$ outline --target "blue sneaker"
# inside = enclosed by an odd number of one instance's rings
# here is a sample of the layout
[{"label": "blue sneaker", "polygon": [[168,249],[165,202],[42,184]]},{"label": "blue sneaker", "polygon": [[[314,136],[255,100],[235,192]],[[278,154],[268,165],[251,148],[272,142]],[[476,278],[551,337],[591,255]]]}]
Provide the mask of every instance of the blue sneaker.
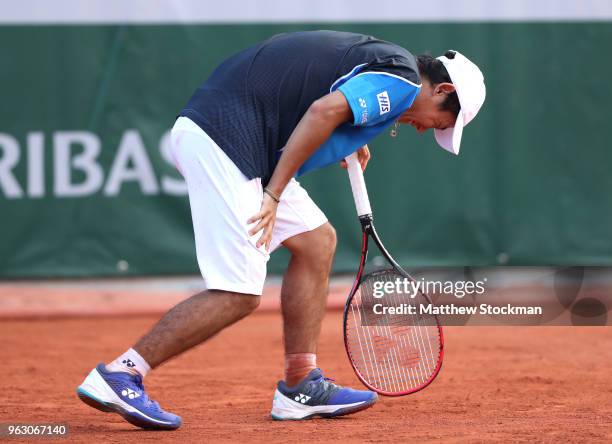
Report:
[{"label": "blue sneaker", "polygon": [[149,398],[144,389],[141,376],[122,372],[111,372],[106,369],[105,365],[101,363],[94,369],[90,373],[77,390],[78,397],[88,405],[104,412],[116,412],[133,425],[146,429],[174,430],[180,427],[182,421],[180,417],[161,409],[157,403]]},{"label": "blue sneaker", "polygon": [[272,418],[276,420],[294,420],[309,419],[317,416],[326,418],[346,415],[369,408],[375,403],[378,397],[376,393],[371,391],[363,391],[346,388],[334,384],[331,379],[325,378],[319,368],[313,370],[296,386],[290,387],[283,381],[278,382],[271,413]]}]

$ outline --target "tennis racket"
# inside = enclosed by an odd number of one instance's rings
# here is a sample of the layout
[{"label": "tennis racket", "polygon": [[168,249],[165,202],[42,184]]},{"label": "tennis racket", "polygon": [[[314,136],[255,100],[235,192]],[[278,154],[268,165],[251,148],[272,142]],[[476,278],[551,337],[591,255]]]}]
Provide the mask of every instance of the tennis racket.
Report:
[{"label": "tennis racket", "polygon": [[[362,229],[361,257],[357,274],[345,306],[343,324],[345,347],[351,364],[359,379],[370,389],[382,395],[399,396],[414,393],[428,386],[437,376],[441,368],[443,357],[443,331],[438,319],[433,315],[419,314],[419,306],[431,304],[430,298],[421,291],[403,291],[411,288],[405,283],[416,282],[392,257],[383,245],[375,229],[368,195],[362,171],[356,152],[346,158],[349,177],[357,211]],[[386,267],[365,273],[368,251],[368,242],[371,237],[386,262]],[[401,307],[403,313],[384,311],[384,307]]]}]

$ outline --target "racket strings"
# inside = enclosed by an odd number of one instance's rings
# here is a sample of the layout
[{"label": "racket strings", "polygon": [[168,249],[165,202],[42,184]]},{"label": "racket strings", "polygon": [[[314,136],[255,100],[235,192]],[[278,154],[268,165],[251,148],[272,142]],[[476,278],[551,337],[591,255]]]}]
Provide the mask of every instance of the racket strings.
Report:
[{"label": "racket strings", "polygon": [[[427,385],[436,374],[441,356],[440,333],[435,317],[422,316],[418,312],[418,305],[428,303],[427,298],[420,293],[413,295],[396,291],[386,292],[382,298],[375,297],[375,289],[384,288],[384,283],[404,278],[394,270],[373,273],[363,278],[360,285],[351,302],[347,315],[346,327],[347,343],[354,365],[363,378],[372,386],[384,392],[395,393],[407,393]],[[381,307],[395,307],[416,306],[416,313],[407,312],[400,314],[377,313],[373,310],[378,303],[379,312]]]}]

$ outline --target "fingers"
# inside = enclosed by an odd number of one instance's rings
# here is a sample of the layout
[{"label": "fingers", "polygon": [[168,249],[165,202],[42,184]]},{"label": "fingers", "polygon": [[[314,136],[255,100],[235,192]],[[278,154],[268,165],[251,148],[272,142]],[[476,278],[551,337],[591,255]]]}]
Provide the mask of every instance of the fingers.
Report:
[{"label": "fingers", "polygon": [[264,209],[254,216],[247,221],[248,225],[257,222],[257,225],[249,230],[249,234],[250,236],[254,235],[263,229],[268,229],[269,226],[274,224],[275,218],[275,212],[273,211]]},{"label": "fingers", "polygon": [[365,171],[367,164],[367,160],[360,158],[359,160],[362,171]]},{"label": "fingers", "polygon": [[358,158],[361,166],[363,171],[365,171],[367,165],[371,157],[371,155],[369,149],[367,145],[364,145],[363,147],[358,150]]},{"label": "fingers", "polygon": [[249,236],[253,236],[263,230],[263,233],[256,243],[256,247],[258,248],[265,244],[266,251],[269,251],[275,222],[278,203],[267,194],[263,195],[261,210],[259,212],[247,220],[247,224],[250,225],[256,223],[254,227],[248,230]]},{"label": "fingers", "polygon": [[[251,224],[256,222],[263,218],[264,217],[264,213],[265,212],[261,211],[260,212],[253,216],[247,220],[247,224]],[[253,234],[255,233],[251,233],[249,234]]]},{"label": "fingers", "polygon": [[[268,216],[273,212],[275,214],[277,203],[273,201],[269,195],[264,194],[261,208],[259,212],[247,220],[247,224],[251,224],[261,220]],[[260,230],[256,230],[256,232]]]},{"label": "fingers", "polygon": [[263,230],[262,234],[256,243],[256,247],[258,248],[265,244],[266,251],[269,251],[275,220],[275,213],[271,212],[263,211],[249,219],[248,224],[256,222],[258,223],[248,231],[249,236],[253,236]]},{"label": "fingers", "polygon": [[265,246],[266,251],[269,251],[272,235],[272,228],[268,226],[264,229],[264,232],[256,244],[258,248],[265,244]]},{"label": "fingers", "polygon": [[256,243],[256,247],[258,248],[265,244],[266,251],[269,251],[272,235],[274,225],[274,221],[273,219],[263,226],[263,233]]},{"label": "fingers", "polygon": [[252,236],[263,230],[262,234],[256,243],[256,247],[258,248],[265,245],[266,250],[269,251],[275,221],[275,217],[269,214],[260,218],[260,219],[256,226],[249,230],[248,234]]},{"label": "fingers", "polygon": [[[365,171],[367,164],[371,157],[369,149],[367,145],[363,146],[357,150],[357,154],[358,160],[363,171],[364,169]],[[344,159],[340,161],[340,166],[345,169],[347,168],[347,163]]]},{"label": "fingers", "polygon": [[267,226],[267,223],[266,218],[262,218],[257,225],[253,228],[249,230],[249,235],[252,236],[254,235],[263,229]]}]

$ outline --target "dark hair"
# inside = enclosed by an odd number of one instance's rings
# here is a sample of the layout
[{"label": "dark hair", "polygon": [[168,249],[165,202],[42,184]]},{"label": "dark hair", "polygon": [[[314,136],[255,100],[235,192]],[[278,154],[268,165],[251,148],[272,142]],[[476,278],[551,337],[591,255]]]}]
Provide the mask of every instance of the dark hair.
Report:
[{"label": "dark hair", "polygon": [[[421,76],[426,76],[433,86],[440,83],[452,83],[452,82],[448,73],[442,62],[428,54],[422,54],[417,56],[417,63]],[[448,111],[452,112],[455,116],[458,115],[460,108],[459,100],[456,91],[447,95],[446,100],[442,103],[441,108]],[[452,60],[455,56],[455,51],[448,51],[443,55]]]}]

